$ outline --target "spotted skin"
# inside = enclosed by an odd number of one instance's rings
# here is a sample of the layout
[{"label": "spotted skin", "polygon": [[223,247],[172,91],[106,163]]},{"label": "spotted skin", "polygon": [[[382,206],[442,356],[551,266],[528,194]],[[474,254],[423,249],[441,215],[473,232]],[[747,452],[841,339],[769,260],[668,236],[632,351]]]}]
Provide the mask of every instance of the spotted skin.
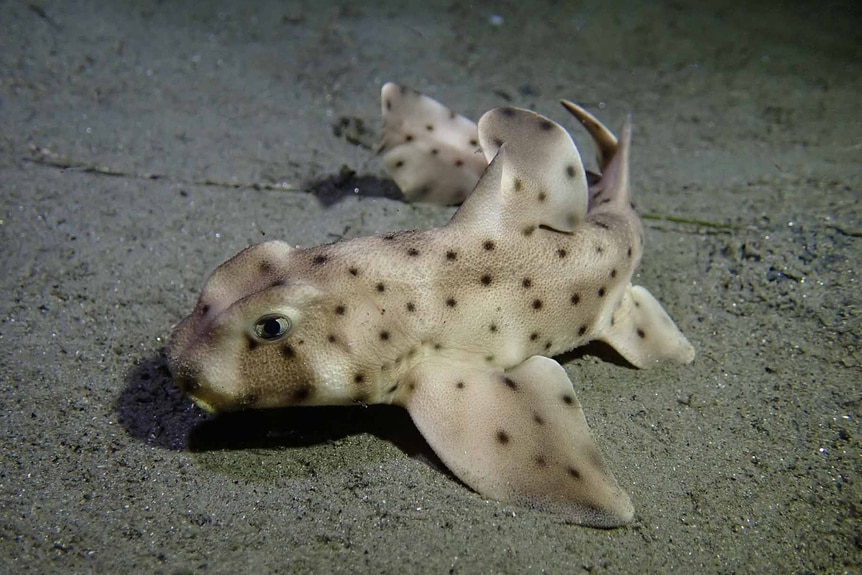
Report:
[{"label": "spotted skin", "polygon": [[382,89],[381,102],[383,125],[383,137],[377,149],[388,171],[408,200],[442,204],[457,204],[462,202],[474,187],[487,165],[487,161],[479,149],[479,136],[476,124],[432,99],[407,87],[387,82]]},{"label": "spotted skin", "polygon": [[[662,360],[691,362],[695,351],[650,293],[629,283],[642,255],[643,233],[629,196],[628,169],[630,130],[627,124],[616,148],[610,152],[601,178],[591,186],[571,137],[557,124],[529,111],[507,107],[489,111],[478,123],[477,139],[488,168],[448,225],[430,230],[391,233],[305,249],[274,241],[252,246],[217,268],[205,285],[193,313],[176,327],[169,342],[169,365],[179,386],[207,411],[297,405],[389,403],[405,406],[434,451],[459,478],[484,496],[561,513],[575,523],[610,528],[632,521],[634,507],[600,456],[568,376],[551,357],[596,339],[607,341],[636,367],[649,367]],[[384,87],[384,98],[396,88]]]}]

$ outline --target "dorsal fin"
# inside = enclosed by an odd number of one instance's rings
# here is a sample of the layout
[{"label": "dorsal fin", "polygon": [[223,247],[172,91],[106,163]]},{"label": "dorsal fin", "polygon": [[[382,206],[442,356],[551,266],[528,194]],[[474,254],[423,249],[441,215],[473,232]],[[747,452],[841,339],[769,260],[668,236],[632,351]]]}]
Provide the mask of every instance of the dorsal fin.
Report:
[{"label": "dorsal fin", "polygon": [[601,179],[597,183],[590,187],[589,195],[590,199],[589,206],[590,213],[595,213],[606,209],[613,210],[627,210],[633,207],[629,175],[629,170],[631,139],[632,130],[630,116],[625,121],[615,154],[610,158],[601,175]]},{"label": "dorsal fin", "polygon": [[570,234],[586,217],[588,194],[586,175],[579,153],[569,134],[558,124],[531,111],[510,107],[501,107],[488,112],[479,120],[479,139],[484,155],[491,163],[473,192],[456,215],[452,222],[480,221],[485,225],[498,222],[527,235],[539,227],[543,227]]},{"label": "dorsal fin", "polygon": [[618,146],[618,141],[614,134],[592,114],[582,107],[570,101],[564,99],[559,101],[584,127],[591,136],[596,147],[596,151],[597,161],[600,171],[604,172],[607,166],[616,153]]}]

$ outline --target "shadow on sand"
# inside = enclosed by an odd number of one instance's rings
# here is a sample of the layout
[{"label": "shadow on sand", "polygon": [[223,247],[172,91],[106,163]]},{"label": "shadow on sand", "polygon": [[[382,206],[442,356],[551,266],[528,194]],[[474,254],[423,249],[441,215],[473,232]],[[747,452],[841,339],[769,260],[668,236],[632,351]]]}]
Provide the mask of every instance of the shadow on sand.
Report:
[{"label": "shadow on sand", "polygon": [[171,378],[163,352],[139,363],[127,373],[125,387],[115,403],[120,423],[129,435],[148,444],[171,450],[205,451],[231,449],[305,447],[329,442],[353,435],[368,433],[393,444],[409,456],[418,458],[440,468],[445,469],[412,422],[405,409],[390,405],[370,405],[335,407],[293,407],[228,413],[212,416],[205,414],[178,391]]}]

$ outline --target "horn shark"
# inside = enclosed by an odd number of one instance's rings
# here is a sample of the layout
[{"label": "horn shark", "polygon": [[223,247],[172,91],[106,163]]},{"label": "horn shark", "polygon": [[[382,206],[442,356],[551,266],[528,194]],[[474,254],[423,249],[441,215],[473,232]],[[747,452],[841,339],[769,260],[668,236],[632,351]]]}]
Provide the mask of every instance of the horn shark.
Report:
[{"label": "horn shark", "polygon": [[179,387],[208,412],[296,405],[387,403],[403,406],[437,455],[459,479],[485,497],[555,512],[578,524],[608,528],[631,522],[635,509],[599,453],[566,371],[552,357],[593,340],[604,340],[636,367],[649,368],[661,361],[692,362],[695,351],[659,303],[646,289],[630,284],[643,250],[643,229],[631,203],[629,181],[630,124],[627,120],[619,140],[589,113],[569,101],[563,104],[590,132],[599,150],[601,173],[591,185],[571,136],[561,126],[534,112],[513,107],[496,108],[483,115],[477,127],[431,99],[391,83],[383,87],[385,161],[398,183],[424,186],[447,202],[457,198],[475,177],[476,186],[447,224],[431,230],[394,232],[300,250],[277,240],[251,246],[217,268],[206,282],[193,312],[174,328],[168,344],[169,367]]}]

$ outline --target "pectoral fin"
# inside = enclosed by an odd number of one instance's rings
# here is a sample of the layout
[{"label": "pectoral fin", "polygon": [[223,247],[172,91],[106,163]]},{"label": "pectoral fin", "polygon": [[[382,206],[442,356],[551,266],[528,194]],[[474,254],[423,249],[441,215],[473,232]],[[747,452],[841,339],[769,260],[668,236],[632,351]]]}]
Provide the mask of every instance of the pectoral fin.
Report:
[{"label": "pectoral fin", "polygon": [[440,458],[458,478],[485,497],[561,513],[576,523],[598,527],[615,527],[631,522],[633,515],[632,503],[605,465],[593,439],[570,381],[562,367],[550,358],[534,356],[512,369],[504,371],[471,361],[424,364],[413,372],[413,392],[403,400],[418,428]]}]

